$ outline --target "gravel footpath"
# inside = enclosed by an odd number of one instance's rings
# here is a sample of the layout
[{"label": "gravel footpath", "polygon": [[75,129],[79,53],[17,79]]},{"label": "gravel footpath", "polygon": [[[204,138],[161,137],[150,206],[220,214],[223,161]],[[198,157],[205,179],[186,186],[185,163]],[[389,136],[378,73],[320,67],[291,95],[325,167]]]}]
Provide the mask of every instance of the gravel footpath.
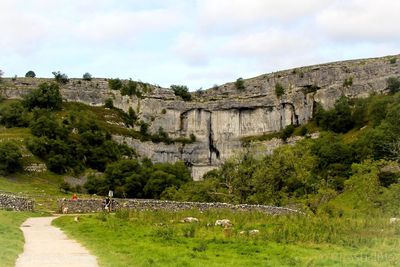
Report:
[{"label": "gravel footpath", "polygon": [[21,226],[25,240],[24,251],[17,260],[16,267],[77,267],[98,267],[97,258],[92,255],[81,245],[77,242],[68,238],[61,230],[51,225],[51,222],[57,217],[39,217],[37,218],[28,218]]}]

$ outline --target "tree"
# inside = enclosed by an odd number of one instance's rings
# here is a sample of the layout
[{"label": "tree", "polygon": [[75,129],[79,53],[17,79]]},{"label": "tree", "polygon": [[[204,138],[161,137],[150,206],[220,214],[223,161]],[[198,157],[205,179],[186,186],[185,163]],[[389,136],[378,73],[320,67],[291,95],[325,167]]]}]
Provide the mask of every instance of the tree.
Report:
[{"label": "tree", "polygon": [[2,77],[4,73],[0,68],[0,83],[2,78]]},{"label": "tree", "polygon": [[387,79],[387,89],[393,94],[400,91],[400,79],[397,77],[391,77]]},{"label": "tree", "polygon": [[87,81],[91,81],[92,79],[92,75],[89,73],[87,72],[83,74],[83,80]]},{"label": "tree", "polygon": [[245,89],[243,77],[242,79],[241,77],[237,79],[235,83],[235,88],[240,91],[243,91]]},{"label": "tree", "polygon": [[107,108],[112,109],[114,107],[113,104],[113,100],[111,98],[107,98],[105,101],[105,105],[103,105]]},{"label": "tree", "polygon": [[61,84],[65,84],[69,82],[69,78],[68,77],[65,73],[62,73],[59,71],[55,72],[52,72],[52,73],[54,76],[55,81]]},{"label": "tree", "polygon": [[24,105],[29,111],[37,107],[38,108],[48,109],[53,110],[57,110],[61,109],[62,102],[62,98],[59,89],[58,85],[53,83],[41,83],[38,88],[32,91],[26,95],[23,101]]},{"label": "tree", "polygon": [[173,91],[176,96],[180,96],[184,101],[190,101],[191,99],[191,95],[187,86],[183,85],[171,85],[170,87]]},{"label": "tree", "polygon": [[35,78],[36,76],[35,72],[31,70],[29,71],[25,74],[25,77],[30,78]]},{"label": "tree", "polygon": [[7,128],[12,127],[25,127],[29,125],[29,116],[23,106],[20,102],[16,102],[4,107],[4,108],[0,110],[0,123],[5,125]]},{"label": "tree", "polygon": [[118,78],[114,79],[109,79],[108,81],[108,85],[111,90],[120,90],[122,87],[123,86],[122,81]]},{"label": "tree", "polygon": [[22,156],[19,147],[15,144],[11,142],[1,142],[0,145],[0,174],[3,174],[1,175],[12,173],[17,171],[21,169],[22,167]]},{"label": "tree", "polygon": [[354,125],[354,120],[352,114],[352,110],[350,106],[349,101],[347,97],[342,96],[341,98],[337,100],[333,109],[326,111],[323,109],[321,105],[317,105],[316,110],[314,117],[318,126],[320,126],[326,130],[330,130],[337,133],[344,133],[350,130]]},{"label": "tree", "polygon": [[275,86],[275,93],[278,98],[282,96],[283,94],[284,96],[285,91],[283,86],[279,83],[276,83]]}]

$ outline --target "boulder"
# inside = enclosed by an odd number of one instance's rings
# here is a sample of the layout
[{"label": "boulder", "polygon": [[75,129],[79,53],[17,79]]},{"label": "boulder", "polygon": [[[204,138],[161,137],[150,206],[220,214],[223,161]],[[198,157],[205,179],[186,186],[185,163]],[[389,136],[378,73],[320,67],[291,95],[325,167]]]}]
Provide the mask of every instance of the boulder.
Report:
[{"label": "boulder", "polygon": [[215,226],[230,227],[233,225],[231,221],[228,219],[224,219],[220,220],[216,220],[215,225]]},{"label": "boulder", "polygon": [[186,223],[198,223],[199,221],[197,218],[193,217],[187,217],[183,219],[182,218],[181,222]]},{"label": "boulder", "polygon": [[250,236],[255,236],[260,234],[260,231],[256,229],[252,229],[254,230],[250,230],[249,233]]}]

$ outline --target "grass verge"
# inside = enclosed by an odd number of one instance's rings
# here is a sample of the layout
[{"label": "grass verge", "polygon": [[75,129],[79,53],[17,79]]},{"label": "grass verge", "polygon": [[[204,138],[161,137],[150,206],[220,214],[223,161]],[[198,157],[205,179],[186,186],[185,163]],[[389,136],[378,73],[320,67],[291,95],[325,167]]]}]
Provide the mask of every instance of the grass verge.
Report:
[{"label": "grass verge", "polygon": [[[255,212],[208,211],[203,213],[194,211],[171,212],[161,211],[145,212],[121,211],[114,215],[102,214],[83,216],[78,224],[70,217],[62,217],[55,220],[54,224],[64,230],[71,237],[79,241],[97,256],[101,266],[298,266],[394,266],[400,259],[399,250],[400,225],[390,225],[387,218],[332,218],[325,216],[270,216]],[[229,218],[234,223],[234,228],[229,230],[214,226],[215,219]],[[200,223],[186,224],[179,221],[186,216],[193,216],[199,219]],[[253,236],[248,232],[255,228],[261,232]]]},{"label": "grass verge", "polygon": [[33,217],[40,216],[40,213],[25,212],[21,212],[5,211],[0,210],[0,267],[10,267],[14,266],[16,260],[19,254],[23,252],[24,239],[22,231],[19,228],[22,223],[29,217]]}]

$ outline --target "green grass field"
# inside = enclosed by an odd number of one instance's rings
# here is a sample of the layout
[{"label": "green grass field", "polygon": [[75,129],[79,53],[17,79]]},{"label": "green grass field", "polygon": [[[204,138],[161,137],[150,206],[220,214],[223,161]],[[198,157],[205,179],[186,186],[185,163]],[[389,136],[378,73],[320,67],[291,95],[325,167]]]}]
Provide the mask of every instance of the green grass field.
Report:
[{"label": "green grass field", "polygon": [[[79,223],[74,222],[72,217],[61,217],[54,221],[55,225],[61,227],[68,235],[84,244],[99,260],[101,266],[298,266],[396,266],[400,259],[398,251],[400,247],[400,225],[389,225],[389,218],[331,218],[323,216],[273,216],[252,212],[211,211],[202,213],[198,211],[170,212],[132,212],[122,211],[114,215],[102,214],[82,216]],[[215,219],[229,218],[235,226],[231,231],[214,225]],[[199,223],[189,224],[179,222],[185,216],[193,216],[200,219]],[[247,234],[250,229],[259,229],[261,234],[254,236]],[[245,234],[239,233],[246,230]]]},{"label": "green grass field", "polygon": [[24,241],[23,235],[19,227],[28,217],[40,216],[40,213],[23,212],[3,211],[0,210],[0,267],[10,267],[14,266],[15,261],[20,253],[23,251]]}]

